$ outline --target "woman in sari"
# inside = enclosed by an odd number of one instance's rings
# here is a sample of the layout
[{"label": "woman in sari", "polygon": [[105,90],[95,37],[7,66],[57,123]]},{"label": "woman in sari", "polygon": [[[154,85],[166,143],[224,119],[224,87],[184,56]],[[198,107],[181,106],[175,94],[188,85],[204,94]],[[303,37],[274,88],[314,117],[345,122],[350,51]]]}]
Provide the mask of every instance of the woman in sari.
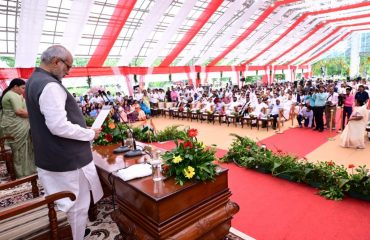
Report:
[{"label": "woman in sari", "polygon": [[137,120],[142,121],[142,120],[146,120],[146,116],[144,111],[141,108],[139,103],[137,102],[139,101],[135,101],[133,105],[135,109],[136,110],[134,111],[138,113],[137,118]]},{"label": "woman in sari", "polygon": [[356,100],[356,105],[348,121],[348,123],[345,128],[340,137],[341,141],[340,145],[343,147],[349,147],[361,149],[365,148],[365,140],[364,136],[366,131],[366,127],[368,120],[368,112],[363,102]]},{"label": "woman in sari", "polygon": [[12,151],[13,157],[13,161],[17,179],[23,177],[36,173],[36,169],[34,161],[33,149],[31,140],[30,129],[28,118],[28,114],[23,96],[25,89],[25,81],[17,78],[11,81],[9,86],[4,91],[1,97],[0,106],[2,110],[1,117],[0,126],[3,132],[4,136],[10,135],[14,140],[8,140],[8,143]]}]

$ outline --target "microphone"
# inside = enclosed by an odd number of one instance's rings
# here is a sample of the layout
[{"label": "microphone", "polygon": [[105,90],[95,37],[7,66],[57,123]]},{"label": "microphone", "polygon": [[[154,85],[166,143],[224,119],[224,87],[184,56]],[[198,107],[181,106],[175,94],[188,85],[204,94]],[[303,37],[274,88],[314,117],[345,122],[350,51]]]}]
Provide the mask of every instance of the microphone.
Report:
[{"label": "microphone", "polygon": [[[98,94],[101,96],[105,103],[109,102],[111,106],[112,104],[116,116],[117,114],[122,121],[123,122],[124,122],[119,112],[118,111],[118,106],[116,106],[114,102],[110,100],[105,92],[105,91],[98,90]],[[113,150],[113,154],[114,152],[116,154],[130,151],[130,148],[124,145],[124,139],[122,138],[121,142],[122,140],[121,146]],[[105,97],[108,101],[107,101],[103,98]],[[127,124],[126,126],[130,129],[130,128]],[[121,133],[122,135],[122,131],[120,128]],[[119,119],[117,120],[118,122],[119,120]]]},{"label": "microphone", "polygon": [[103,92],[100,90],[98,90],[99,97],[100,95],[103,99],[104,100]]},{"label": "microphone", "polygon": [[133,150],[130,150],[130,148],[124,144],[124,139],[122,139],[122,143],[121,146],[113,150],[113,153],[117,154],[119,153],[123,153],[125,152],[124,156],[128,158],[131,157],[135,157],[143,155],[143,154],[142,150],[137,149],[136,142],[135,140],[133,131],[129,125],[123,120],[118,108],[120,107],[115,104],[111,99],[110,100],[105,92],[106,91],[100,91],[102,95],[104,95],[110,104],[111,105],[113,105],[113,108],[115,112],[116,113],[114,114],[119,116],[119,119],[121,119],[123,123],[128,129],[128,139],[129,137],[132,141],[133,146]]},{"label": "microphone", "polygon": [[124,155],[124,157],[128,158],[133,157],[135,157],[143,155],[143,154],[142,150],[138,149],[137,150],[136,142],[134,138],[133,132],[131,128],[129,128],[128,131],[128,139],[130,139],[132,141],[133,147],[135,149],[127,151]]},{"label": "microphone", "polygon": [[[105,91],[98,90],[99,95],[101,96],[106,104],[109,103],[109,104],[114,106],[115,105],[113,101],[109,98]],[[105,96],[105,100],[104,98]]]}]

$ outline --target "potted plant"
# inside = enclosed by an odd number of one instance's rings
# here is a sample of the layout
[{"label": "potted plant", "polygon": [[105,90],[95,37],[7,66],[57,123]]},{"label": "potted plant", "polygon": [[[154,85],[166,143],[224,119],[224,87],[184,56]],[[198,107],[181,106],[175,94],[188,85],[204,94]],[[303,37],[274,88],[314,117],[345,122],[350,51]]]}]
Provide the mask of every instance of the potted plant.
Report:
[{"label": "potted plant", "polygon": [[164,161],[165,165],[166,173],[167,177],[175,177],[176,183],[182,185],[188,181],[204,181],[213,180],[217,174],[216,169],[217,164],[214,164],[215,156],[216,151],[214,147],[206,147],[204,143],[197,140],[197,129],[190,129],[187,131],[187,135],[184,141],[180,143],[175,140],[176,148],[163,154],[162,157]]}]

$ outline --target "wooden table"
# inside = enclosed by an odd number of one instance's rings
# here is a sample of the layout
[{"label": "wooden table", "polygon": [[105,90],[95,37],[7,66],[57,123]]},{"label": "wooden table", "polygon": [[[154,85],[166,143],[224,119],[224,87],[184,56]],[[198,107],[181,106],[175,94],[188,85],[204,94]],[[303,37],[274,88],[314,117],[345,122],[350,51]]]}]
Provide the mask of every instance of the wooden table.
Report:
[{"label": "wooden table", "polygon": [[[124,167],[137,163],[144,162],[144,158],[124,159],[122,155],[115,155],[111,153],[116,146],[103,146],[94,147],[93,156],[100,177],[105,190],[109,191],[113,183],[115,188],[114,195],[118,208],[112,213],[112,217],[116,222],[121,232],[125,239],[221,239],[228,234],[231,223],[232,216],[239,211],[239,206],[229,200],[231,193],[228,187],[228,170],[223,168],[219,168],[219,173],[215,180],[206,183],[196,182],[185,183],[183,186],[176,185],[173,178],[158,182],[154,182],[151,176],[129,181],[124,181],[111,173]],[[110,175],[111,181],[108,180]]]}]

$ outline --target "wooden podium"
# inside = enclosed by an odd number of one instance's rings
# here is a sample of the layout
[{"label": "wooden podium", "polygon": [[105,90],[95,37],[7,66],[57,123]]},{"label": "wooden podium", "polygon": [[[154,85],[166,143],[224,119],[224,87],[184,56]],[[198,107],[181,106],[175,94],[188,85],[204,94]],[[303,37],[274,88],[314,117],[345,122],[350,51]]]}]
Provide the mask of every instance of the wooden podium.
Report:
[{"label": "wooden podium", "polygon": [[118,206],[112,215],[125,239],[223,239],[229,232],[232,216],[239,211],[239,206],[229,200],[231,193],[228,187],[228,169],[221,168],[214,181],[210,181],[205,183],[197,182],[186,183],[182,186],[175,184],[175,180],[171,178],[160,182],[154,182],[151,176],[129,181],[124,181],[114,175],[114,171],[118,170],[120,166],[126,167],[134,163],[134,161],[142,162],[143,160],[139,158],[135,160],[131,159],[126,162],[121,155],[116,155],[107,153],[118,146],[111,146],[107,147],[94,147],[94,159],[103,185],[114,190],[113,196]]}]

